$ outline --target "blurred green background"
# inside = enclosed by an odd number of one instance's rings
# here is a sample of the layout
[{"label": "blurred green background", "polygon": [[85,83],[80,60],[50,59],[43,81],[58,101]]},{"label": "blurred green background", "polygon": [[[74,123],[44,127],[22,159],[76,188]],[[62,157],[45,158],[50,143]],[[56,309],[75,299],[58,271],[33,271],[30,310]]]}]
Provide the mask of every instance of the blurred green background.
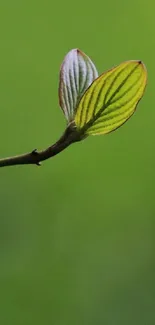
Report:
[{"label": "blurred green background", "polygon": [[58,139],[65,127],[65,120],[58,104],[58,86],[59,68],[64,57],[70,49],[78,47],[92,58],[100,72],[129,59],[142,59],[146,65],[149,77],[147,91],[136,112],[129,122],[115,132],[105,136],[91,137],[81,143],[75,144],[54,158],[43,163],[42,167],[29,166],[6,168],[0,170],[0,325],[103,325],[155,325],[155,265],[154,240],[155,192],[155,153],[154,144],[155,132],[154,128],[155,114],[154,70],[155,44],[154,36],[155,32],[155,4],[154,0],[142,1],[138,0],[98,1],[93,2],[80,0],[76,2],[69,0],[63,2],[24,0],[0,1],[0,157],[27,152],[35,148],[43,149]]}]

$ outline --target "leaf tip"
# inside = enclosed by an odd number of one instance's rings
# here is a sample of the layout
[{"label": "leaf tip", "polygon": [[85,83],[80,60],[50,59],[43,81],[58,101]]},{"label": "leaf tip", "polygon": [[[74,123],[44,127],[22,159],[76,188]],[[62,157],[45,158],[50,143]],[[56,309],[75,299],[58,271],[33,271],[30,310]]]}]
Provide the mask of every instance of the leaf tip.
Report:
[{"label": "leaf tip", "polygon": [[147,74],[147,69],[143,61],[141,60],[137,60],[137,62],[143,69]]},{"label": "leaf tip", "polygon": [[144,77],[144,83],[146,86],[147,80],[147,70],[146,66],[142,60],[136,60],[136,61],[138,65],[141,69]]},{"label": "leaf tip", "polygon": [[144,76],[144,81],[146,87],[148,75],[146,66],[145,65],[143,61],[139,61],[139,63],[143,72]]}]

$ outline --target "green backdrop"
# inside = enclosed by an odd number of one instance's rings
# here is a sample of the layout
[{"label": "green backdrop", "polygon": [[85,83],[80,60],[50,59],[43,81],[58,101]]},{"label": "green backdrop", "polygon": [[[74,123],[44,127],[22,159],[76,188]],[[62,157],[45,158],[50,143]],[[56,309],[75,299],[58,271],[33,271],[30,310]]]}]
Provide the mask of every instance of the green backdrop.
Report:
[{"label": "green backdrop", "polygon": [[65,120],[58,104],[58,86],[59,68],[64,57],[70,49],[78,47],[92,58],[100,73],[128,59],[142,59],[148,68],[148,86],[143,99],[140,103],[136,113],[129,122],[115,132],[105,136],[90,137],[84,141],[73,145],[57,156],[43,163],[42,167],[25,166],[0,169],[0,324],[7,325],[155,325],[155,256],[154,252],[155,180],[155,155],[154,142],[155,108],[154,75],[155,43],[154,39],[155,27],[154,11],[155,4],[154,0],[82,1],[75,2],[69,1],[1,0],[0,5],[0,157],[27,152],[35,148],[43,149],[58,139],[65,127]]}]

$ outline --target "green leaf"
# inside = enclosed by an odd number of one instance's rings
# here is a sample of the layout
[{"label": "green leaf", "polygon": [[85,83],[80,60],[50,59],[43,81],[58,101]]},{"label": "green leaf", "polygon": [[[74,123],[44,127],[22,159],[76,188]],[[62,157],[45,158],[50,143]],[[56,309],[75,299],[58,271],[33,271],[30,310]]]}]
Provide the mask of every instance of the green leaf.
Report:
[{"label": "green leaf", "polygon": [[63,111],[68,122],[72,121],[75,115],[76,109],[79,102],[82,96],[86,90],[97,77],[98,75],[97,71],[94,64],[88,56],[78,49],[72,49],[66,56],[63,62],[60,70],[59,93],[59,103]]},{"label": "green leaf", "polygon": [[82,131],[84,134],[89,135],[105,134],[110,132],[116,129],[126,122],[135,111],[137,105],[139,101],[143,95],[145,89],[147,78],[147,73],[146,69],[144,65],[141,61],[127,61],[112,69],[104,73],[93,82],[91,86],[87,89],[80,102],[78,106],[77,111],[75,117],[75,123],[78,129]]}]

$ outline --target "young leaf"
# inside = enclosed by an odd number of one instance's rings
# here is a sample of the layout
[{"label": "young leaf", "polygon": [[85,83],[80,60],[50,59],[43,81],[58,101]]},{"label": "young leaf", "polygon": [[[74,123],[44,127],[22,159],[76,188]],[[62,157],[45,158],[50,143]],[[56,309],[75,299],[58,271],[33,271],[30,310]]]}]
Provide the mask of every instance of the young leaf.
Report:
[{"label": "young leaf", "polygon": [[127,61],[112,69],[104,73],[93,82],[91,86],[87,89],[80,102],[78,106],[77,111],[75,117],[75,123],[78,129],[82,131],[86,135],[90,135],[105,134],[110,132],[116,129],[126,122],[134,112],[139,101],[143,95],[145,89],[147,77],[147,73],[146,69],[144,65],[141,61]]},{"label": "young leaf", "polygon": [[72,121],[75,114],[78,103],[82,96],[86,90],[97,77],[98,75],[97,71],[94,64],[88,56],[78,49],[72,49],[66,56],[62,64],[60,72],[59,91],[59,103],[63,111],[68,122]]}]

